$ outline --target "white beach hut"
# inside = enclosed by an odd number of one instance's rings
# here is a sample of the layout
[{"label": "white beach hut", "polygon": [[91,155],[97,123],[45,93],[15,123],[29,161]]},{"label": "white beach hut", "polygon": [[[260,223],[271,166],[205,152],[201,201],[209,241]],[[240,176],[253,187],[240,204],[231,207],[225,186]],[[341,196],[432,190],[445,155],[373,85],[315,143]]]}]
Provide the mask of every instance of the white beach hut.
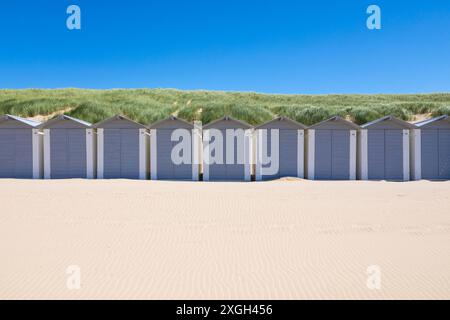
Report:
[{"label": "white beach hut", "polygon": [[11,115],[5,115],[0,117],[0,178],[12,178],[37,179],[42,178],[43,172],[43,137],[39,129],[40,122],[38,122]]}]

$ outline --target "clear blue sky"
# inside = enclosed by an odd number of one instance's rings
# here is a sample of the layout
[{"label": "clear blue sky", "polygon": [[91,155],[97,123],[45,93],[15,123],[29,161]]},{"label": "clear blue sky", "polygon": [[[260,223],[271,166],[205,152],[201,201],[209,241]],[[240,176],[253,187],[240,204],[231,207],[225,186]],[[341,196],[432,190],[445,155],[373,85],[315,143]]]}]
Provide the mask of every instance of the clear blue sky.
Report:
[{"label": "clear blue sky", "polygon": [[[94,88],[165,88],[252,91],[274,93],[405,93],[450,91],[450,0],[388,0],[384,1],[334,0],[303,1],[299,0],[129,0],[125,1],[93,0],[33,0],[27,1],[0,1],[0,88],[56,88],[71,87]],[[69,4],[78,4],[82,12],[82,30],[70,32],[66,27],[66,10]],[[371,4],[380,5],[382,12],[382,29],[374,31],[366,29],[366,8]]]}]

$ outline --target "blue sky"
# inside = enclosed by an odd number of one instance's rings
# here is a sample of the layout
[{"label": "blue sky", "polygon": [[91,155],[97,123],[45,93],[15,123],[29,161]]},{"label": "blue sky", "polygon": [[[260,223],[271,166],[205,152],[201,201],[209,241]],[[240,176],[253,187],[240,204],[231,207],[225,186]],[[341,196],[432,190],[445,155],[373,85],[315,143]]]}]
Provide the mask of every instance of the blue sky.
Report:
[{"label": "blue sky", "polygon": [[[332,93],[410,93],[450,91],[450,0],[419,1],[411,0],[366,1],[234,0],[161,0],[157,1],[55,0],[15,1],[1,1],[0,8],[0,88],[57,88],[70,87],[93,88],[165,88],[317,94]],[[382,10],[382,30],[369,30],[366,26],[366,9],[371,4],[377,4]],[[66,26],[66,8],[74,3],[81,8],[82,30],[69,31]]]}]

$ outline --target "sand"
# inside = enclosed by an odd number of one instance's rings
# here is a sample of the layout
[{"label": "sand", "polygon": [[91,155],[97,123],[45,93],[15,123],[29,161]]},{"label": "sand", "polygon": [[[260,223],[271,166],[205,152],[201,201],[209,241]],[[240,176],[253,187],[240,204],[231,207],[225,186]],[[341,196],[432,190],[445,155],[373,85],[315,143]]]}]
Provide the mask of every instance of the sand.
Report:
[{"label": "sand", "polygon": [[[286,179],[282,181],[245,183],[162,182],[117,180],[105,181],[40,181],[0,180],[0,299],[301,299],[450,299],[450,182],[323,182]],[[80,272],[80,289],[68,290],[67,281],[74,278],[66,273],[68,266],[76,265]],[[371,277],[369,283],[380,284],[379,289],[367,286],[369,265],[381,272]]]}]

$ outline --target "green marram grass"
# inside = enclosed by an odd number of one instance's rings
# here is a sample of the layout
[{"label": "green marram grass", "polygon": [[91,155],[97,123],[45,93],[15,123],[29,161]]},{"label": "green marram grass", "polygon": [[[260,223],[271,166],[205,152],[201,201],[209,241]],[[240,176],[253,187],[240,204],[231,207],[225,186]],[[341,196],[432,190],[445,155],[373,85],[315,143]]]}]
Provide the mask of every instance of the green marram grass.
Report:
[{"label": "green marram grass", "polygon": [[410,120],[417,114],[430,114],[434,116],[450,113],[450,93],[389,95],[382,94],[370,95],[292,95],[210,91],[185,91],[170,89],[132,89],[98,90],[76,89],[27,89],[25,90],[0,90],[0,114],[12,114],[24,117],[43,116],[61,112],[94,123],[117,114],[123,114],[143,124],[148,124],[165,118],[172,114],[189,121],[198,120],[206,124],[225,115],[231,116],[254,125],[260,124],[280,115],[284,115],[307,125],[316,123],[335,115],[339,115],[360,124],[388,115],[393,115],[404,120]]}]

